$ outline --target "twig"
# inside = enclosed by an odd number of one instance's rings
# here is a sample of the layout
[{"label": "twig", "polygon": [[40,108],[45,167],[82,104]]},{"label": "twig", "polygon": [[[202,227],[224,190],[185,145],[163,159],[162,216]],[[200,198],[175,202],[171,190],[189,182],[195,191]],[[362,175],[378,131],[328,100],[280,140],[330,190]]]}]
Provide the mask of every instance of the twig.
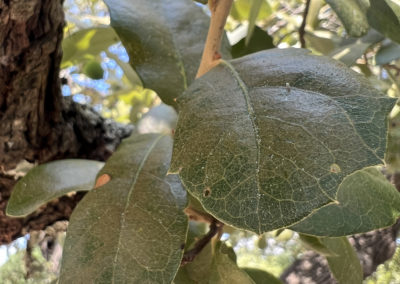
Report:
[{"label": "twig", "polygon": [[223,223],[219,222],[218,220],[214,219],[210,225],[210,228],[207,234],[203,236],[200,240],[196,242],[194,248],[184,253],[183,257],[181,261],[181,266],[193,261],[195,258],[211,240],[216,234],[221,235],[223,226]]},{"label": "twig", "polygon": [[309,10],[311,0],[306,0],[306,5],[303,14],[303,20],[300,27],[298,32],[299,34],[299,39],[301,44],[301,48],[306,48],[305,35],[305,30],[307,17]]},{"label": "twig", "polygon": [[201,62],[197,73],[196,78],[200,77],[203,75],[219,63],[221,56],[220,52],[219,52],[223,35],[225,23],[230,11],[232,4],[233,0],[209,0],[209,6],[211,13],[211,18],[210,25],[205,45],[202,56]]}]

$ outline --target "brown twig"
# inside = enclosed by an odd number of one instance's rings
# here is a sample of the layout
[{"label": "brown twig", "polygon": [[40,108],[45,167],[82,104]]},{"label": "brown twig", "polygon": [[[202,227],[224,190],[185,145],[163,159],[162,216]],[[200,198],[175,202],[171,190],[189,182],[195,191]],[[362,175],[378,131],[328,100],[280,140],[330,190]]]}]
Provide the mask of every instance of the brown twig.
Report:
[{"label": "brown twig", "polygon": [[298,32],[299,34],[299,39],[301,44],[301,48],[306,48],[305,35],[305,30],[307,17],[309,10],[311,0],[306,0],[306,5],[303,14],[303,19],[300,27]]},{"label": "brown twig", "polygon": [[196,78],[200,77],[211,69],[218,64],[221,57],[220,52],[219,52],[223,35],[225,23],[230,11],[232,4],[233,0],[209,0],[209,6],[211,13],[211,18],[210,25],[205,45],[202,56],[201,62],[197,73]]},{"label": "brown twig", "polygon": [[211,224],[210,223],[210,228],[207,234],[202,237],[194,246],[194,248],[184,253],[183,257],[181,261],[181,266],[193,261],[195,258],[211,240],[214,236],[218,234],[220,235],[222,231],[223,225],[224,224],[220,222],[214,218]]}]

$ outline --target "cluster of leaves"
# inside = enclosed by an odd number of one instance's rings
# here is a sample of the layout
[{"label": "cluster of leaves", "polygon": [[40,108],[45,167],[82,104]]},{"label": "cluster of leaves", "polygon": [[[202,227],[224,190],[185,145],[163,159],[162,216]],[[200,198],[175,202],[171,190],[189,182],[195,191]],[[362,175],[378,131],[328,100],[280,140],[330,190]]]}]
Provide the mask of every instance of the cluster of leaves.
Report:
[{"label": "cluster of leaves", "polygon": [[[280,11],[282,4],[277,1],[235,1],[228,25],[235,26],[245,18],[249,21],[244,35],[231,47],[225,36],[221,51],[223,59],[219,65],[200,78],[195,79],[209,25],[209,17],[191,0],[140,0],[130,1],[104,0],[110,11],[111,25],[81,30],[64,39],[63,67],[84,63],[82,69],[87,75],[98,79],[103,71],[94,61],[100,52],[121,40],[130,58],[130,65],[108,52],[124,72],[123,77],[128,86],[123,92],[151,89],[167,104],[178,110],[179,116],[175,134],[171,131],[175,123],[175,111],[163,105],[149,117],[155,121],[159,117],[168,122],[162,127],[148,129],[144,117],[131,137],[125,140],[105,165],[92,161],[58,161],[36,167],[18,183],[8,204],[7,215],[24,217],[45,202],[72,191],[89,190],[72,214],[64,249],[60,283],[90,282],[221,283],[230,279],[234,283],[280,283],[272,275],[260,270],[243,270],[237,267],[234,251],[215,238],[188,264],[181,266],[182,255],[197,245],[195,239],[204,234],[190,222],[184,212],[186,206],[199,203],[195,209],[238,230],[246,230],[259,234],[285,228],[298,232],[307,246],[326,256],[333,274],[340,283],[361,283],[362,269],[355,253],[345,236],[391,226],[400,215],[400,195],[375,166],[383,163],[386,146],[387,116],[396,102],[374,88],[369,80],[349,68],[372,46],[379,50],[376,56],[377,64],[384,66],[396,59],[399,24],[399,5],[392,1],[326,1],[341,19],[348,34],[360,39],[349,38],[341,42],[319,38],[318,11],[324,6],[318,1],[312,1],[306,34],[307,43],[314,52],[330,56],[318,56],[301,49],[274,49],[274,39],[264,30],[275,18],[272,11]],[[391,12],[397,18],[395,23],[382,16],[376,6]],[[348,18],[349,4],[358,17]],[[323,32],[333,33],[328,25]],[[151,106],[151,99],[141,106]],[[126,103],[135,101],[130,96]]]}]

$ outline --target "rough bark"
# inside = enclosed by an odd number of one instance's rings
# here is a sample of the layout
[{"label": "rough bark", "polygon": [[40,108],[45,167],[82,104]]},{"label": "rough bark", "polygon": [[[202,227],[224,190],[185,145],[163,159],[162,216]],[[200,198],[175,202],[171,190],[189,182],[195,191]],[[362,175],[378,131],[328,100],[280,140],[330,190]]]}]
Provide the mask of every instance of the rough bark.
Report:
[{"label": "rough bark", "polygon": [[0,244],[7,243],[33,229],[42,229],[58,220],[67,219],[81,196],[64,197],[26,218],[22,219],[9,218],[5,216],[4,209],[16,179],[8,173],[20,162],[24,160],[31,162],[40,163],[63,158],[86,158],[104,160],[108,157],[123,138],[129,135],[131,129],[104,119],[91,109],[77,104],[62,97],[59,76],[59,68],[62,56],[61,43],[63,36],[64,18],[62,0],[0,0]]}]

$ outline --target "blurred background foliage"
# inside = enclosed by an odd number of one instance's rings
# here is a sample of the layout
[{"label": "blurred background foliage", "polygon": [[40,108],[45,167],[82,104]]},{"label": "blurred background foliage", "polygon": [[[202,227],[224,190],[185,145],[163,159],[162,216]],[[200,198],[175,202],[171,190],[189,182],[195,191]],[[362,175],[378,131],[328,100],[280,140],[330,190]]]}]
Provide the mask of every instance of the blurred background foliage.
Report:
[{"label": "blurred background foliage", "polygon": [[[63,47],[64,54],[61,73],[63,95],[77,102],[91,106],[105,117],[124,123],[132,123],[139,133],[171,131],[176,123],[177,115],[174,109],[161,103],[155,92],[144,87],[139,77],[129,64],[129,58],[117,35],[109,26],[110,19],[107,8],[102,0],[66,0],[64,5],[66,20]],[[390,35],[385,36],[373,28],[365,28],[356,38],[344,15],[323,0],[311,0],[304,31],[305,46],[315,54],[329,56],[343,62],[357,72],[364,74],[378,89],[392,97],[398,97],[400,93],[400,46],[396,38]],[[235,0],[226,27],[228,37],[232,46],[232,57],[238,57],[261,50],[272,48],[300,47],[299,29],[302,25],[305,1],[301,0]],[[267,271],[277,277],[300,255],[306,251],[297,234],[289,230],[268,233],[261,236],[227,227],[222,237],[235,250],[239,267],[255,268]],[[44,238],[32,238],[32,234],[18,240],[12,244],[0,247],[0,283],[53,283],[57,277],[60,254],[54,255],[54,247],[62,243],[66,233],[60,232],[53,237],[51,246],[43,246]],[[400,171],[400,107],[396,106],[391,114],[388,152],[386,158],[389,172]],[[384,283],[400,283],[400,251],[398,248],[393,259],[378,267],[377,271],[363,282],[367,284]],[[204,229],[194,229],[193,239],[204,233]],[[195,2],[208,12],[203,0]],[[367,23],[361,22],[360,25],[369,25],[378,29],[372,22]],[[191,224],[191,228],[195,228],[197,224]]]}]

